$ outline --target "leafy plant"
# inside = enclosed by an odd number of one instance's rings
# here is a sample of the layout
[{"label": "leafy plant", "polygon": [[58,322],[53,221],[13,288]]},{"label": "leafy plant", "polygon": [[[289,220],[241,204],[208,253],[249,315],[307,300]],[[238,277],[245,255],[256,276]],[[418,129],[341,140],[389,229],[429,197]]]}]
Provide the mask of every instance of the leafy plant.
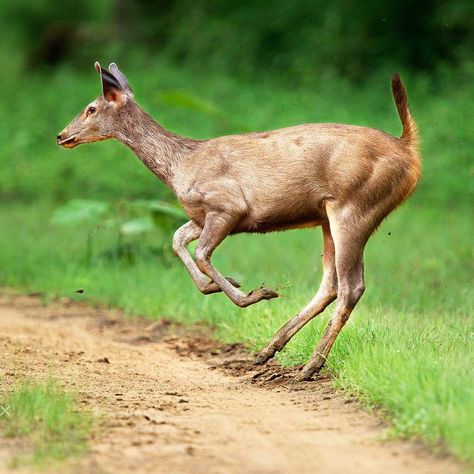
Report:
[{"label": "leafy plant", "polygon": [[105,215],[110,210],[110,206],[106,202],[94,200],[88,200],[74,199],[67,202],[67,203],[56,210],[52,218],[52,222],[58,224],[73,224],[86,222],[95,220]]},{"label": "leafy plant", "polygon": [[[187,216],[176,203],[153,200],[137,200],[112,204],[104,201],[84,199],[73,199],[56,209],[51,218],[51,223],[57,225],[65,225],[81,227],[90,225],[90,230],[87,235],[86,247],[84,259],[87,263],[99,258],[105,258],[122,260],[133,262],[138,254],[149,253],[155,254],[166,260],[171,253],[171,235],[177,227],[186,222]],[[115,244],[100,253],[96,253],[94,248],[98,230],[109,230],[115,234]],[[153,247],[143,245],[144,236],[151,233],[158,234],[157,244]]]}]

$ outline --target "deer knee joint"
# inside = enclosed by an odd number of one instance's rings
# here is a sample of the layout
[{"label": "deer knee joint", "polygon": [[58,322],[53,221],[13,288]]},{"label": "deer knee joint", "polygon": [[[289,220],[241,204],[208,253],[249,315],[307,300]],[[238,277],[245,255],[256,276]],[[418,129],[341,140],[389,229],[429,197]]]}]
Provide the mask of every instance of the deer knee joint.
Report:
[{"label": "deer knee joint", "polygon": [[195,257],[196,263],[199,269],[204,272],[208,264],[210,256],[208,252],[204,249],[198,247],[195,252]]},{"label": "deer knee joint", "polygon": [[340,289],[337,296],[339,301],[349,308],[353,308],[361,297],[365,290],[365,286],[363,282],[360,282],[350,287],[346,286]]},{"label": "deer knee joint", "polygon": [[357,301],[360,299],[363,294],[365,290],[365,286],[364,282],[361,282],[354,288],[353,293],[353,298],[357,299],[355,300]]}]

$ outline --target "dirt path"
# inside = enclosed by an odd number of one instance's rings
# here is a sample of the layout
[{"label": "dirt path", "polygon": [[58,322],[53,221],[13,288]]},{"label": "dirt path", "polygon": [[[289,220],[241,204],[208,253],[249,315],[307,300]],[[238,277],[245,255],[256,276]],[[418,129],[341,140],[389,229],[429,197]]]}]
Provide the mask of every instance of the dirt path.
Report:
[{"label": "dirt path", "polygon": [[[24,375],[40,378],[53,375],[78,392],[84,406],[101,416],[100,426],[90,443],[91,451],[76,468],[78,472],[133,473],[359,473],[442,473],[461,472],[453,460],[436,458],[412,443],[381,442],[385,430],[383,423],[334,391],[329,380],[294,385],[290,383],[291,372],[271,363],[266,373],[251,367],[249,356],[238,347],[219,345],[203,336],[178,334],[183,331],[162,322],[151,325],[143,321],[126,321],[119,313],[67,303],[43,306],[38,298],[13,296],[0,292],[0,376],[7,384]],[[8,457],[8,448],[0,443],[0,460]]]}]

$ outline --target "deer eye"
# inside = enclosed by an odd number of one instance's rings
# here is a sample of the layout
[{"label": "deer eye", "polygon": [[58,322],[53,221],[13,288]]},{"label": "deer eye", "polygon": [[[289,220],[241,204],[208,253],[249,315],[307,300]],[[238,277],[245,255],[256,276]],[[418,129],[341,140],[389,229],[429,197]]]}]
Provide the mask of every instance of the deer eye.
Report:
[{"label": "deer eye", "polygon": [[91,106],[87,109],[87,115],[90,115],[95,113],[97,109],[95,108],[97,107]]}]

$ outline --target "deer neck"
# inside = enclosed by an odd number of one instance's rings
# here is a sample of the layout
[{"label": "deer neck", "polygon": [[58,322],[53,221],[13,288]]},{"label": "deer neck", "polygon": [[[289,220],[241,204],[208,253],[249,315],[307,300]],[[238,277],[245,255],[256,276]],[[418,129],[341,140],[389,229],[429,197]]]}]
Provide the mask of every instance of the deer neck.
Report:
[{"label": "deer neck", "polygon": [[171,189],[175,188],[173,181],[175,167],[188,155],[194,151],[200,142],[192,139],[175,134],[167,130],[158,123],[147,113],[133,102],[122,115],[121,126],[115,137],[129,147],[150,170]]}]

